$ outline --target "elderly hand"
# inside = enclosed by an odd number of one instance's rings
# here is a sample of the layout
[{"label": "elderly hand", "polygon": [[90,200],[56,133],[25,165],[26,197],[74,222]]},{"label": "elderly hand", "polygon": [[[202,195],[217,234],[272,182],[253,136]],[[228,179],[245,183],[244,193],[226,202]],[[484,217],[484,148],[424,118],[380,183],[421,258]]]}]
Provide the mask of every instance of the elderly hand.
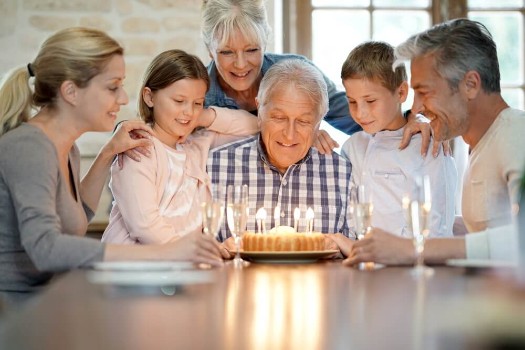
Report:
[{"label": "elderly hand", "polygon": [[328,154],[332,153],[333,149],[339,147],[339,144],[333,139],[330,136],[325,130],[319,130],[317,137],[317,138],[314,143],[314,147],[318,149],[318,151],[322,154]]},{"label": "elderly hand", "polygon": [[[404,130],[403,137],[399,147],[399,149],[404,149],[409,145],[412,135],[417,133],[421,133],[422,138],[421,153],[422,156],[426,156],[428,151],[431,139],[431,135],[432,131],[428,119],[421,115],[413,115],[411,112],[408,117],[408,120]],[[451,155],[451,149],[449,141],[445,141],[443,142],[434,142],[433,147],[432,153],[434,157],[438,156],[441,144],[443,148],[444,155]]]},{"label": "elderly hand", "polygon": [[339,233],[335,233],[337,234],[327,234],[326,237],[332,242],[335,246],[335,248],[328,248],[328,244],[326,249],[339,249],[344,258],[345,257],[349,256],[353,245],[354,241],[343,235]]},{"label": "elderly hand", "polygon": [[140,162],[141,154],[145,156],[149,157],[151,153],[148,148],[152,145],[150,138],[150,136],[153,132],[151,128],[142,121],[136,120],[130,120],[119,123],[113,135],[111,140],[115,140],[117,142],[122,142],[122,145],[116,151],[118,164],[121,169],[123,165],[123,156],[125,155],[135,161]]},{"label": "elderly hand", "polygon": [[408,265],[414,263],[414,248],[412,240],[397,236],[377,228],[373,228],[362,240],[354,241],[347,259],[342,262],[345,265],[353,266],[361,262],[375,262],[390,265]]}]

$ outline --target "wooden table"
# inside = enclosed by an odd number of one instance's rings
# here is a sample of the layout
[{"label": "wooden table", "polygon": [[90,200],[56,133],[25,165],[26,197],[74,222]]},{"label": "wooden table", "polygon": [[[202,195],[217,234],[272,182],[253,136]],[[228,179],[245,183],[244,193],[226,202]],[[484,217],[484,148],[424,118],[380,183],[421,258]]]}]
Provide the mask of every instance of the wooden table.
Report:
[{"label": "wooden table", "polygon": [[86,271],[74,271],[57,280],[40,296],[17,313],[4,318],[0,324],[0,349],[247,349],[478,349],[479,341],[467,334],[447,330],[443,322],[448,317],[456,317],[458,305],[483,291],[489,290],[492,279],[482,274],[467,274],[464,268],[436,267],[433,278],[416,280],[409,273],[409,268],[390,267],[372,271],[362,271],[342,266],[339,261],[299,265],[278,265],[252,264],[247,268],[238,271],[230,265],[213,271],[215,278],[213,283],[187,286],[181,291],[171,296],[164,295],[156,289],[125,293],[108,286],[92,284],[86,280]]}]

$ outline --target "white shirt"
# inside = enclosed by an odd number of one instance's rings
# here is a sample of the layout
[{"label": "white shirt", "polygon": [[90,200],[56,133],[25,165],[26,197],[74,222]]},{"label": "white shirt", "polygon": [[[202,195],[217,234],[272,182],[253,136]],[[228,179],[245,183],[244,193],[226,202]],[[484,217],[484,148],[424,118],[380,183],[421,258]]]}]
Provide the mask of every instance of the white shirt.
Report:
[{"label": "white shirt", "polygon": [[516,260],[517,252],[516,247],[517,243],[516,230],[512,225],[513,219],[512,214],[519,201],[519,187],[525,164],[525,111],[508,108],[503,110],[470,153],[468,167],[464,177],[462,207],[464,223],[469,231],[483,231],[465,235],[467,259],[478,259]]},{"label": "white shirt", "polygon": [[512,221],[512,206],[517,204],[519,200],[519,184],[525,165],[525,111],[508,108],[502,111],[476,145],[470,152],[468,166],[465,173],[463,185],[462,210],[464,223],[469,232],[486,230],[488,228],[509,225]]},{"label": "white shirt", "polygon": [[429,175],[431,183],[432,206],[430,224],[430,235],[435,237],[452,236],[455,207],[454,203],[457,184],[457,172],[453,158],[444,156],[442,150],[437,158],[434,158],[430,151],[424,159],[420,154],[421,142],[421,136],[417,134],[413,136],[409,145],[405,150],[399,150],[404,128],[394,131],[382,131],[372,135],[368,134],[363,131],[354,134],[346,141],[341,150],[341,154],[352,162],[352,180],[356,185],[365,184],[372,191],[373,209],[372,225],[399,235],[403,235],[407,226],[402,206],[402,198],[409,192],[409,186],[414,180],[416,176]]}]

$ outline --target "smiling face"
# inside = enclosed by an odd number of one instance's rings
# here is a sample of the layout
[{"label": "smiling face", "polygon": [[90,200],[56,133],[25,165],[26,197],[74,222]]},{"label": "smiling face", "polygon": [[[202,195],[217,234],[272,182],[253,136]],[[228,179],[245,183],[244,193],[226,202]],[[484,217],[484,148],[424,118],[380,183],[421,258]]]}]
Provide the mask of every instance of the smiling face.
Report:
[{"label": "smiling face", "polygon": [[272,164],[282,173],[286,172],[289,166],[295,164],[304,158],[316,139],[320,122],[320,118],[316,113],[316,109],[314,105],[306,94],[300,90],[296,90],[294,86],[290,85],[282,87],[276,87],[268,98],[267,104],[259,105],[259,120],[262,140],[266,150],[269,162]]},{"label": "smiling face", "polygon": [[153,109],[153,116],[154,122],[153,129],[159,139],[167,145],[173,147],[178,143],[183,142],[188,135],[193,131],[197,124],[198,118],[202,112],[207,86],[203,80],[195,79],[182,79],[175,82],[163,89],[153,92],[149,88],[145,88],[143,92],[143,97],[146,104]]},{"label": "smiling face", "polygon": [[221,44],[214,50],[210,51],[210,55],[215,62],[221,82],[225,84],[235,91],[245,91],[258,86],[258,79],[261,72],[263,57],[263,50],[260,44],[254,39],[250,39],[245,36],[238,29],[233,31],[232,35],[225,43]]},{"label": "smiling face", "polygon": [[343,81],[349,103],[350,114],[354,119],[363,129],[366,133],[373,134],[383,130],[397,130],[406,124],[406,121],[402,114],[401,105],[406,99],[408,91],[408,85],[405,81],[393,92],[386,88],[379,81],[362,78],[350,78]]},{"label": "smiling face", "polygon": [[108,62],[102,71],[91,79],[86,87],[77,89],[78,95],[77,99],[78,103],[78,116],[84,120],[85,130],[90,131],[111,131],[114,127],[117,116],[121,106],[128,103],[128,97],[123,88],[123,81],[125,77],[125,63],[122,55],[114,55]]},{"label": "smiling face", "polygon": [[464,84],[460,83],[457,91],[452,90],[446,79],[440,76],[434,67],[434,58],[431,54],[415,58],[411,62],[411,85],[414,90],[414,101],[412,109],[412,113],[421,113],[431,120],[431,124],[434,138],[439,141],[448,140],[460,135],[464,135],[469,127],[468,99],[465,90]]}]

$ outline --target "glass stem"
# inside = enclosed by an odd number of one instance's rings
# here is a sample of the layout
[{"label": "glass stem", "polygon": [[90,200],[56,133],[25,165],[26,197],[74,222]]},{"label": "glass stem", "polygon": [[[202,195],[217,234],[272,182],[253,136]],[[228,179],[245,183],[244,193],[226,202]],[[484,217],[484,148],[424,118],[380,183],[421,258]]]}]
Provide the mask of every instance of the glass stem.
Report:
[{"label": "glass stem", "polygon": [[238,235],[236,235],[234,239],[236,247],[236,254],[235,258],[236,260],[240,260],[240,247],[241,237]]},{"label": "glass stem", "polygon": [[424,249],[424,241],[419,239],[418,238],[416,245],[415,244],[416,260],[416,267],[422,267],[424,264],[424,257],[423,253]]}]

